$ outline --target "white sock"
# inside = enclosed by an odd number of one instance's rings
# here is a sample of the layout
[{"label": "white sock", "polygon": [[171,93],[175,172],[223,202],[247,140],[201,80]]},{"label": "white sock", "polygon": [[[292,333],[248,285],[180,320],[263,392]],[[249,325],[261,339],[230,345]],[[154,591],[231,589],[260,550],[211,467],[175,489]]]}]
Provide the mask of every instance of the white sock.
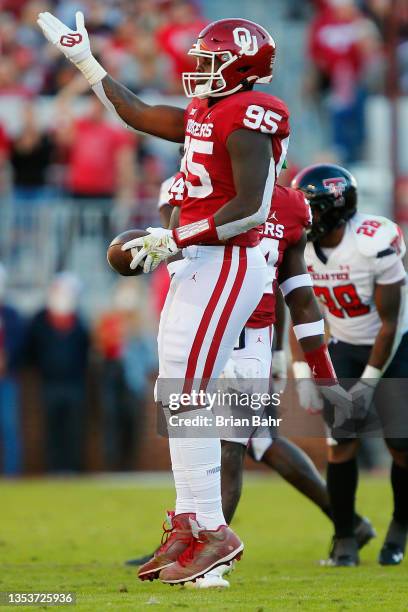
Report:
[{"label": "white sock", "polygon": [[[221,490],[221,444],[219,438],[174,438],[184,470],[195,502],[195,509],[197,522],[206,529],[215,530],[221,525],[226,524],[222,509]],[[195,411],[195,415],[203,414],[203,416],[208,416],[208,412],[204,409]]]},{"label": "white sock", "polygon": [[169,443],[172,468],[176,491],[176,498],[175,513],[176,515],[184,513],[195,513],[195,501],[187,478],[186,471],[181,461],[176,438],[170,438]]}]

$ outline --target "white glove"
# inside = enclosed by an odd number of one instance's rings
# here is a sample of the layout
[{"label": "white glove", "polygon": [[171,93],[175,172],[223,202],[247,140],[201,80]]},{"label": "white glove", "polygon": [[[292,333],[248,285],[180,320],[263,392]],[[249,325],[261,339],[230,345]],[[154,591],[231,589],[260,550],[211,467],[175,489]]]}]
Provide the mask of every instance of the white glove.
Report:
[{"label": "white glove", "polygon": [[254,385],[255,383],[256,391],[259,392],[259,384],[253,382],[256,378],[260,384],[259,375],[258,361],[251,359],[241,359],[237,360],[230,358],[225,365],[219,379],[223,379],[227,382],[224,384],[226,391],[237,393],[250,395],[255,392]]},{"label": "white glove", "polygon": [[78,67],[92,86],[97,83],[105,77],[107,73],[92,55],[90,45],[88,34],[84,24],[84,15],[79,10],[76,14],[76,31],[73,32],[55,16],[48,12],[40,13],[36,22],[42,30],[46,38],[54,45],[73,63]]},{"label": "white glove", "polygon": [[364,381],[360,379],[360,380],[351,387],[349,391],[352,397],[353,403],[354,404],[353,411],[353,418],[358,419],[363,419],[368,413],[373,400],[376,384],[373,385]]},{"label": "white glove", "polygon": [[335,412],[335,416],[333,424],[334,428],[340,427],[348,419],[353,418],[353,403],[351,394],[341,387],[339,383],[329,386],[323,385],[319,385],[319,389],[324,398],[333,405]]},{"label": "white glove", "polygon": [[367,365],[361,377],[351,388],[348,392],[351,394],[354,406],[353,409],[353,418],[357,419],[361,419],[365,418],[369,411],[372,404],[376,387],[381,377],[381,370],[372,366]]},{"label": "white glove", "polygon": [[236,363],[233,359],[229,359],[225,365],[222,372],[220,376],[221,379],[235,379],[239,377],[239,375],[236,367]]},{"label": "white glove", "polygon": [[220,377],[227,379],[248,380],[259,379],[259,364],[258,360],[246,358],[237,360],[230,358],[227,362]]},{"label": "white glove", "polygon": [[273,379],[278,380],[280,383],[281,390],[283,391],[287,381],[287,361],[285,352],[282,350],[277,350],[273,352],[272,361],[272,375]]},{"label": "white glove", "polygon": [[296,380],[296,384],[299,402],[300,405],[304,410],[310,414],[316,414],[322,411],[324,403],[318,389],[311,377],[311,370],[306,362],[299,361],[292,364],[294,376]]},{"label": "white glove", "polygon": [[148,235],[129,241],[122,246],[123,251],[135,248],[139,249],[137,253],[133,258],[130,267],[133,271],[139,264],[143,269],[144,274],[152,271],[164,260],[178,252],[180,250],[174,241],[172,231],[167,229],[159,228],[147,228]]},{"label": "white glove", "polygon": [[287,361],[285,351],[281,350],[277,350],[273,352],[272,365],[272,376],[276,378],[283,379],[287,379]]}]

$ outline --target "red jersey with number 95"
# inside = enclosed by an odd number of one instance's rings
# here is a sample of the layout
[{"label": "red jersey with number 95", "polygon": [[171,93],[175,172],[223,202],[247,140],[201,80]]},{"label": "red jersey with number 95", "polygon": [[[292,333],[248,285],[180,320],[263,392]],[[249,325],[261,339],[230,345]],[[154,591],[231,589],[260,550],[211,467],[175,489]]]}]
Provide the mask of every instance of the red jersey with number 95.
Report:
[{"label": "red jersey with number 95", "polygon": [[[211,106],[208,100],[193,99],[187,108],[185,114],[185,153],[181,163],[182,176],[178,175],[170,190],[172,198],[181,204],[180,226],[192,223],[213,215],[225,204],[236,196],[230,157],[227,147],[228,136],[236,130],[243,129],[254,130],[271,136],[273,160],[271,160],[270,171],[265,186],[264,197],[271,199],[276,178],[279,174],[286,156],[289,139],[289,113],[285,104],[277,98],[261,92],[248,91],[234,94],[221,99]],[[254,246],[259,243],[259,232],[255,227],[230,239],[226,243],[242,246]]]},{"label": "red jersey with number 95", "polygon": [[276,318],[275,314],[276,302],[277,278],[279,266],[283,258],[286,249],[299,241],[303,234],[304,230],[310,226],[312,220],[310,207],[302,192],[276,185],[273,197],[271,210],[267,222],[262,226],[260,247],[267,261],[267,283],[264,294],[259,304],[247,323],[247,327],[259,328],[266,327],[275,323]]}]

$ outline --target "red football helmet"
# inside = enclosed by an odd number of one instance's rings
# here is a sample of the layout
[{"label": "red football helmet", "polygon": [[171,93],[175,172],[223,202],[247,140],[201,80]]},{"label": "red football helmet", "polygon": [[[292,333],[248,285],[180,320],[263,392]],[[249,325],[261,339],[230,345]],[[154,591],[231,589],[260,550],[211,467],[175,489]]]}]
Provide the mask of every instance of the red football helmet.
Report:
[{"label": "red football helmet", "polygon": [[[211,59],[212,65],[210,72],[193,72],[183,73],[183,85],[187,97],[196,97],[201,98],[226,96],[243,88],[246,83],[267,83],[271,82],[276,48],[274,40],[264,28],[249,20],[235,18],[216,21],[207,26],[199,35],[197,42],[188,53],[189,55]],[[216,58],[222,63],[216,67]]]}]

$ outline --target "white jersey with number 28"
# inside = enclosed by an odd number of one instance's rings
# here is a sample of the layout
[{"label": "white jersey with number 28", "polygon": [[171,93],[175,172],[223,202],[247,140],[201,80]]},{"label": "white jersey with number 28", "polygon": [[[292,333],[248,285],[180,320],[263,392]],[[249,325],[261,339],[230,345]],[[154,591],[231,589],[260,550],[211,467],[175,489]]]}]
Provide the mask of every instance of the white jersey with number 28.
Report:
[{"label": "white jersey with number 28", "polygon": [[[309,272],[313,280],[315,293],[323,307],[330,329],[331,336],[347,343],[358,345],[372,345],[382,324],[375,305],[375,286],[395,283],[405,278],[406,274],[402,261],[405,250],[405,246],[400,229],[395,223],[383,217],[357,213],[347,222],[344,236],[340,244],[333,249],[321,249],[317,244],[309,242],[306,247],[305,257]],[[405,307],[400,317],[401,332],[408,331],[408,312]]]}]

